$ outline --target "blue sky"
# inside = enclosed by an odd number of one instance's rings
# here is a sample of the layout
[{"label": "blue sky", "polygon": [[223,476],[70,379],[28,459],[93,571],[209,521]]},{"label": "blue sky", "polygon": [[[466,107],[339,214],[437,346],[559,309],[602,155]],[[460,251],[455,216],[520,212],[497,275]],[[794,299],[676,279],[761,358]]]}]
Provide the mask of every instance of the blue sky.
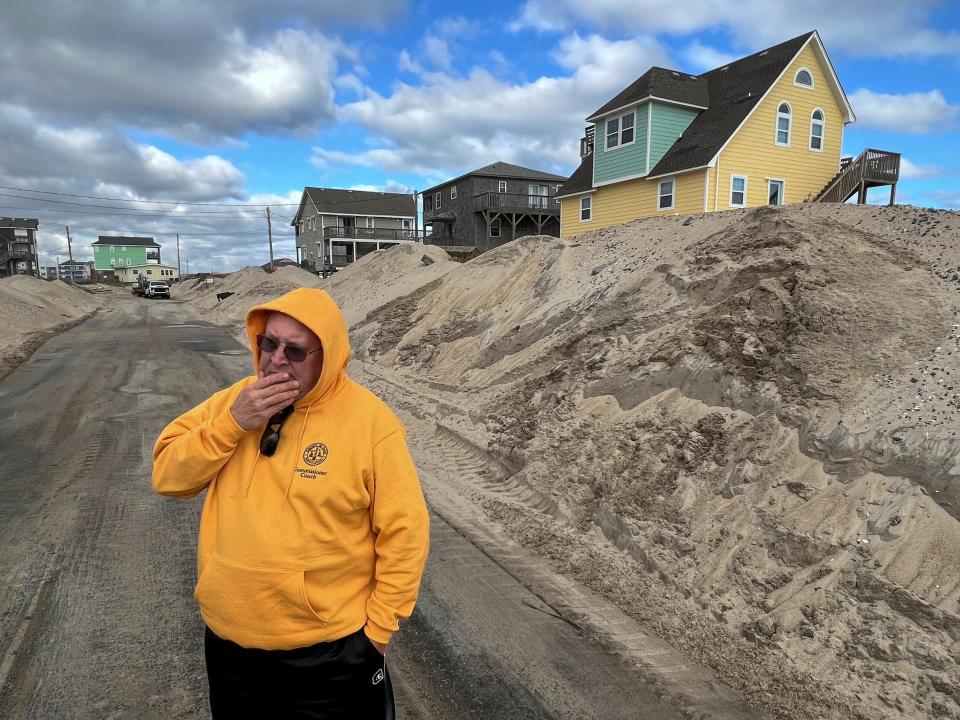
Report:
[{"label": "blue sky", "polygon": [[[524,2],[447,3],[358,0],[349,3],[314,0],[159,0],[155,3],[105,2],[83,6],[68,0],[12,1],[0,30],[0,186],[0,214],[41,218],[40,248],[45,262],[66,253],[64,225],[70,224],[77,256],[85,258],[98,234],[152,234],[167,249],[177,231],[192,269],[230,270],[267,260],[265,223],[261,206],[270,204],[275,218],[275,255],[295,256],[289,219],[305,185],[410,192],[499,159],[564,175],[575,170],[585,117],[654,64],[695,74],[817,28],[859,120],[846,129],[844,154],[855,155],[868,146],[904,154],[898,202],[960,210],[960,3],[814,0],[789,8],[755,0],[724,4],[691,1],[531,0]],[[879,189],[870,201],[886,201]]]}]

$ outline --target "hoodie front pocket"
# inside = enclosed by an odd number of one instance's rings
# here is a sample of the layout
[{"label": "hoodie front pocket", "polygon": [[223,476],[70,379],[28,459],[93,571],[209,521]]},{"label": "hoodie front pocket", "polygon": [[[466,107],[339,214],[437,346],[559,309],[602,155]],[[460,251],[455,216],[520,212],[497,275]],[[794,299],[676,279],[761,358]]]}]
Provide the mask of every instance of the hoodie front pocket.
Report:
[{"label": "hoodie front pocket", "polygon": [[315,627],[326,622],[309,604],[305,588],[303,571],[248,567],[227,561],[213,553],[208,559],[194,593],[204,613],[210,615],[225,626],[276,635],[302,631],[305,625]]}]

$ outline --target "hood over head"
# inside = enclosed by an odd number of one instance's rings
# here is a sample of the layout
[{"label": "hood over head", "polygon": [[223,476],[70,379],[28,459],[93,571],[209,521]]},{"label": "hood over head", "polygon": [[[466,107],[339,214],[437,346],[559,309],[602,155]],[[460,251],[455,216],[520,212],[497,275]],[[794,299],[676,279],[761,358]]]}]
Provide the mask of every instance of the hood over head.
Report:
[{"label": "hood over head", "polygon": [[246,329],[252,351],[255,375],[259,369],[260,351],[256,344],[256,336],[264,331],[270,313],[275,312],[283,313],[306,326],[317,336],[323,349],[323,364],[321,374],[316,384],[306,395],[296,402],[296,406],[307,405],[331,396],[346,382],[346,371],[351,352],[347,328],[344,318],[337,304],[326,291],[312,288],[299,288],[283,295],[277,299],[250,309],[246,316]]}]

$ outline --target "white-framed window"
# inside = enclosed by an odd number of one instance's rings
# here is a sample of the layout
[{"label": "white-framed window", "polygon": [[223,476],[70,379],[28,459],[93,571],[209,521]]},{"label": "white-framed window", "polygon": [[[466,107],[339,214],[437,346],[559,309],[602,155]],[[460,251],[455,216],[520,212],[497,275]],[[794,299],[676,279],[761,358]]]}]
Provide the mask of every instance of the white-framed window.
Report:
[{"label": "white-framed window", "polygon": [[14,233],[15,237],[21,237],[25,238],[28,237],[28,233],[27,229],[23,228],[15,228]]},{"label": "white-framed window", "polygon": [[794,84],[798,86],[813,89],[814,84],[811,72],[805,68],[801,68],[795,73]]},{"label": "white-framed window", "polygon": [[635,138],[634,130],[635,116],[635,112],[631,110],[630,112],[617,117],[611,118],[606,121],[606,144],[605,149],[608,150],[628,145],[633,143]]},{"label": "white-framed window", "polygon": [[747,194],[747,177],[740,175],[732,175],[730,187],[730,207],[745,207]]},{"label": "white-framed window", "polygon": [[499,238],[501,235],[501,229],[500,218],[496,218],[491,221],[489,228],[489,236]]},{"label": "white-framed window", "polygon": [[121,246],[120,249],[122,252],[126,252],[127,249],[126,246]]},{"label": "white-framed window", "polygon": [[450,189],[450,199],[452,200],[457,198],[457,187],[456,185],[452,185]]},{"label": "white-framed window", "polygon": [[99,253],[100,249],[100,247],[98,246],[94,246],[94,251],[95,253]]},{"label": "white-framed window", "polygon": [[113,253],[115,252],[115,248],[114,246],[110,246],[110,252]]},{"label": "white-framed window", "polygon": [[424,197],[424,210],[433,210],[433,196],[428,195]]},{"label": "white-framed window", "polygon": [[580,203],[580,222],[587,222],[592,220],[592,196],[581,196]]},{"label": "white-framed window", "polygon": [[375,218],[373,217],[366,217],[365,220],[365,227],[371,229],[375,228]]},{"label": "white-framed window", "polygon": [[779,104],[777,112],[777,118],[775,144],[779,146],[790,147],[791,117],[791,109],[788,103],[784,102]]},{"label": "white-framed window", "polygon": [[506,193],[507,191],[507,182],[502,180],[498,182],[498,192],[501,193]]},{"label": "white-framed window", "polygon": [[784,201],[785,181],[778,179],[768,179],[768,205],[783,205]]},{"label": "white-framed window", "polygon": [[440,191],[439,191],[435,193],[435,209],[439,210],[440,208],[441,210],[441,203],[442,195]]},{"label": "white-framed window", "polygon": [[810,140],[809,149],[812,151],[823,152],[824,130],[824,114],[821,109],[817,108],[811,113],[810,134]]},{"label": "white-framed window", "polygon": [[661,181],[658,186],[658,202],[657,209],[660,211],[673,209],[675,205],[675,179],[670,179]]}]

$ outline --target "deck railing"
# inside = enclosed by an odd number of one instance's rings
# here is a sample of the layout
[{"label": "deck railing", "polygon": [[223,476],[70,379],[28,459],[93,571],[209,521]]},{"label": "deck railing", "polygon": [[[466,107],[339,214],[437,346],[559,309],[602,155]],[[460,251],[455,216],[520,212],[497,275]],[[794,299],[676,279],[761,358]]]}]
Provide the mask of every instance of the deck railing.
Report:
[{"label": "deck railing", "polygon": [[481,210],[486,209],[503,211],[528,212],[543,214],[560,214],[560,205],[555,202],[555,198],[550,196],[516,193],[485,192],[474,196],[475,210]]},{"label": "deck railing", "polygon": [[899,179],[900,154],[873,149],[865,149],[856,159],[846,158],[841,159],[840,172],[833,180],[815,199],[820,202],[844,202],[856,192],[863,183],[873,184],[895,184]]},{"label": "deck railing", "polygon": [[323,229],[323,237],[331,239],[341,239],[346,240],[399,242],[404,241],[416,241],[423,237],[423,232],[418,233],[412,229],[359,228],[355,227],[328,226]]}]

